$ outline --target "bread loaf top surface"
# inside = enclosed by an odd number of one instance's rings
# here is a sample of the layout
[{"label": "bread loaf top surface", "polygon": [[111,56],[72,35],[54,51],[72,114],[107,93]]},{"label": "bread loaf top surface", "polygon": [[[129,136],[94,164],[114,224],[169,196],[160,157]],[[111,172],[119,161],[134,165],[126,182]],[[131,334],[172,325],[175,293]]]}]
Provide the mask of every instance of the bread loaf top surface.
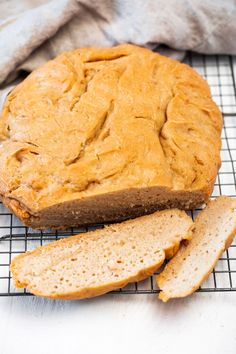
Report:
[{"label": "bread loaf top surface", "polygon": [[208,85],[195,71],[188,66],[143,48],[130,45],[121,45],[113,48],[84,48],[65,53],[34,71],[10,93],[6,101],[0,120],[0,194],[19,201],[34,211],[60,203],[68,201],[125,189],[158,186],[166,187],[174,191],[184,191],[207,190],[214,182],[220,163],[219,153],[221,144],[220,139],[222,124],[221,114],[212,99]]}]

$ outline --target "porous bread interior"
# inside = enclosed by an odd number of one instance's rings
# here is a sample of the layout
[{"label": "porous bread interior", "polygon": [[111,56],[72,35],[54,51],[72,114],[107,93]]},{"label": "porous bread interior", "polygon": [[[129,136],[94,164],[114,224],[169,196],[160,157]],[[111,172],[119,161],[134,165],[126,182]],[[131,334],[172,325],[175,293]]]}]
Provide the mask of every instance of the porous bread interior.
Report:
[{"label": "porous bread interior", "polygon": [[162,264],[166,257],[171,257],[177,250],[181,241],[190,238],[191,234],[192,221],[185,212],[173,209],[156,213],[119,224],[109,226],[104,229],[72,237],[55,242],[14,258],[11,267],[12,274],[16,285],[22,287],[27,287],[33,294],[55,298],[81,298],[95,296],[125,285],[131,281],[137,281],[147,277],[155,271]]},{"label": "porous bread interior", "polygon": [[199,214],[194,224],[193,236],[191,241],[186,245],[183,244],[178,252],[167,265],[163,271],[157,277],[157,282],[161,290],[159,297],[162,301],[167,301],[172,298],[184,297],[194,292],[208,278],[220,256],[230,245],[236,232],[236,200],[228,197],[220,197],[209,203],[207,207]]},{"label": "porous bread interior", "polygon": [[[163,207],[178,207],[187,208],[188,203],[183,195],[189,192],[193,194],[193,208],[209,198],[220,163],[220,136],[222,125],[221,114],[212,99],[208,85],[196,72],[186,65],[143,48],[130,45],[123,45],[112,48],[84,48],[63,54],[36,70],[11,92],[6,101],[0,120],[0,192],[4,201],[24,222],[43,228],[48,208],[51,216],[48,226],[57,226],[53,220],[60,221],[56,206],[74,201],[82,215],[77,221],[68,213],[66,222],[58,227],[84,223],[83,202],[92,197],[94,203],[102,201],[98,196],[104,196],[101,206],[103,213],[99,221],[107,221],[109,208],[119,220],[130,215],[136,216]],[[136,212],[136,205],[132,198],[117,212],[112,204],[112,199],[115,194],[121,199],[132,189],[138,189],[143,196],[139,213]],[[156,193],[152,206],[142,190],[156,187],[163,188],[162,195]],[[165,191],[169,191],[170,197],[166,204],[162,201]],[[91,212],[87,221],[91,223],[96,215]],[[13,208],[16,201],[19,207]]]},{"label": "porous bread interior", "polygon": [[17,201],[12,199],[8,199],[4,198],[4,203],[23,221],[25,225],[38,229],[46,229],[51,228],[58,229],[62,229],[73,226],[87,225],[93,223],[115,222],[137,217],[155,212],[157,210],[161,210],[170,208],[187,209],[192,209],[203,204],[208,198],[208,194],[202,191],[184,192],[177,191],[174,193],[166,188],[154,187],[148,188],[131,189],[107,194],[99,195],[79,200],[70,201],[62,203],[46,208],[34,215]]}]

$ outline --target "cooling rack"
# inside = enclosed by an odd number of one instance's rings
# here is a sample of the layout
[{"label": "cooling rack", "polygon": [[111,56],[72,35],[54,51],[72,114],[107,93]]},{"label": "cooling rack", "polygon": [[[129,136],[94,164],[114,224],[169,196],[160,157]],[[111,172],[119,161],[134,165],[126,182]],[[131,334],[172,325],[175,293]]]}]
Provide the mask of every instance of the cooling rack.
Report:
[{"label": "cooling rack", "polygon": [[[217,177],[212,197],[216,197],[222,194],[234,197],[236,197],[236,177],[235,173],[236,167],[236,87],[233,66],[233,58],[227,55],[219,56],[207,56],[190,53],[189,52],[184,61],[197,70],[200,74],[206,78],[211,88],[212,94],[215,101],[221,109],[224,117],[224,126],[222,134],[222,148],[221,153],[222,165]],[[15,216],[10,213],[1,203],[0,206],[0,296],[27,296],[31,294],[24,289],[15,289],[11,277],[9,266],[12,258],[18,254],[55,240],[75,234],[93,229],[99,226],[86,227],[77,229],[73,228],[65,231],[35,231],[22,225]],[[205,292],[236,291],[236,240],[224,254],[223,254],[209,278],[198,291]],[[144,281],[130,284],[124,288],[112,292],[114,293],[123,294],[151,294],[159,291],[156,285],[155,275]],[[199,209],[191,212],[191,216],[194,218]]]}]

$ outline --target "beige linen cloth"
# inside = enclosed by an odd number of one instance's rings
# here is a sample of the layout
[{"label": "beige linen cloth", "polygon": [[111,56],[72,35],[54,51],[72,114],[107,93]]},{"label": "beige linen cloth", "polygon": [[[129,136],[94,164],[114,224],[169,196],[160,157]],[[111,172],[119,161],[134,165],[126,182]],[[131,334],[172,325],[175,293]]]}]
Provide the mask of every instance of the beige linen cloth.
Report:
[{"label": "beige linen cloth", "polygon": [[0,71],[1,97],[3,102],[5,94],[10,90],[9,84],[18,77],[22,78],[22,72],[29,72],[48,60],[65,51],[84,46],[109,46],[127,42],[149,47],[179,59],[183,57],[185,49],[203,53],[221,53],[236,54],[236,0],[97,0],[6,0],[0,0]]}]

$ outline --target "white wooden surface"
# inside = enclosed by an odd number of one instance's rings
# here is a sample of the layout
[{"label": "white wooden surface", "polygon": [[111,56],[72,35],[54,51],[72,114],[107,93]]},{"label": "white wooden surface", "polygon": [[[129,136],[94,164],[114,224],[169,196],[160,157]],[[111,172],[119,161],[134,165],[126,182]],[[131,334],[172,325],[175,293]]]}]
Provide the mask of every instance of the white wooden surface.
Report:
[{"label": "white wooden surface", "polygon": [[45,300],[33,297],[21,298],[0,298],[0,354],[28,353],[43,354],[55,353],[60,354],[71,353],[94,354],[143,353],[158,354],[163,353],[200,354],[236,354],[236,294],[222,293],[220,294],[198,294],[183,300],[177,300],[164,304],[157,300],[155,295],[125,295],[121,296],[111,295],[95,299],[83,301],[59,302]]}]

